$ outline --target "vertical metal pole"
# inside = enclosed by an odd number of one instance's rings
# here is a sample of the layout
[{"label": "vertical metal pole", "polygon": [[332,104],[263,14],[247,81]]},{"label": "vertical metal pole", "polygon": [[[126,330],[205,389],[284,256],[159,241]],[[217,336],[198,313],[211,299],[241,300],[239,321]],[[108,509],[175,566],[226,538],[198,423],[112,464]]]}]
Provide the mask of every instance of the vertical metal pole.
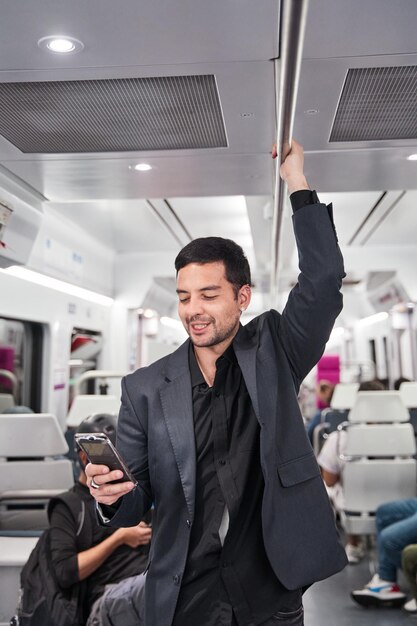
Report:
[{"label": "vertical metal pole", "polygon": [[285,184],[281,180],[279,174],[279,168],[290,148],[291,144],[301,63],[308,4],[308,0],[282,0],[281,5],[280,30],[280,58],[275,63],[276,104],[277,122],[277,151],[273,217],[272,226],[272,248],[270,289],[272,306],[276,306],[278,294],[279,247],[282,221],[286,192]]}]

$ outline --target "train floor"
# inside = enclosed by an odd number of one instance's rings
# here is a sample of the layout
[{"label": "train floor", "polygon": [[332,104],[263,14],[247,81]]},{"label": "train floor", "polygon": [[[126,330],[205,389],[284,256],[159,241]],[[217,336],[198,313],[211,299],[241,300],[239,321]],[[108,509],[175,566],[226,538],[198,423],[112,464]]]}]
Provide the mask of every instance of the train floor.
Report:
[{"label": "train floor", "polygon": [[[409,614],[402,609],[394,608],[364,608],[356,605],[350,597],[350,591],[364,586],[372,576],[368,559],[364,559],[361,563],[354,565],[349,565],[341,572],[325,581],[315,584],[304,594],[305,626],[417,626],[417,615]],[[404,577],[400,577],[399,582],[402,590],[407,594],[408,590]]]}]

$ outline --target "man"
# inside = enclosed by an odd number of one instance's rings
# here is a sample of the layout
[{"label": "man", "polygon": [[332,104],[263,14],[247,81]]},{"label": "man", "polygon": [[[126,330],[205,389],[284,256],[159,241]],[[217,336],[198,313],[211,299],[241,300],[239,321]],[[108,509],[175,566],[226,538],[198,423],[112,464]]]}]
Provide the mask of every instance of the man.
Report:
[{"label": "man", "polygon": [[108,485],[120,474],[100,465],[88,465],[87,474],[104,523],[112,525],[134,524],[154,501],[153,541],[145,591],[145,626],[182,626],[303,624],[302,588],[343,568],[347,559],[337,536],[333,516],[317,464],[307,438],[296,397],[300,383],[320,357],[343,302],[339,291],[344,270],[332,220],[331,209],[319,203],[303,175],[303,150],[296,142],[279,171],[287,183],[295,213],[294,222],[302,272],[297,285],[292,291],[282,316],[271,309],[242,328],[239,318],[251,301],[250,268],[241,248],[229,240],[213,237],[192,241],[176,256],[178,311],[190,339],[173,354],[126,377],[122,384],[122,405],[119,420],[118,447],[139,482],[137,489],[130,483]]},{"label": "man", "polygon": [[[97,524],[94,503],[86,485],[86,477],[84,469],[88,459],[83,451],[78,451],[78,457],[81,469],[78,481],[70,491],[84,507],[77,507],[77,514],[73,515],[70,509],[62,500],[52,501],[49,510],[51,534],[50,533],[51,558],[58,584],[66,590],[80,583],[80,611],[83,624],[90,614],[89,624],[101,624],[97,617],[100,601],[103,593],[109,584],[114,585],[130,576],[143,573],[148,559],[148,548],[151,537],[151,530],[143,521],[131,528],[120,528],[116,530],[103,527]],[[104,432],[115,444],[117,417],[107,414],[94,414],[82,422],[76,432]],[[85,511],[85,515],[78,516],[78,508]],[[79,539],[83,539],[85,545],[79,546]]]}]

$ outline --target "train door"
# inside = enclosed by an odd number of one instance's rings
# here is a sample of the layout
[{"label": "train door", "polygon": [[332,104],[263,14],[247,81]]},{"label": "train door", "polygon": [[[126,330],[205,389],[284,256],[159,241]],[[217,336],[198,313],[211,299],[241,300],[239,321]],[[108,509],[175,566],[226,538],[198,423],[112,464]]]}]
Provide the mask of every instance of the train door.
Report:
[{"label": "train door", "polygon": [[[11,396],[13,405],[23,405],[29,407],[35,412],[41,412],[42,369],[43,357],[43,345],[44,329],[42,324],[32,322],[0,317],[0,392],[3,402],[7,403]],[[5,396],[9,396],[8,400]]]}]

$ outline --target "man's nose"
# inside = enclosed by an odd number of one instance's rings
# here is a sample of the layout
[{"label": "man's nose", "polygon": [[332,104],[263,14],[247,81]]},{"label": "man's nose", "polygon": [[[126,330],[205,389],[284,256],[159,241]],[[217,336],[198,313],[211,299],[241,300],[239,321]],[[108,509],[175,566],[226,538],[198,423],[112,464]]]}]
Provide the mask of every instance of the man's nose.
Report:
[{"label": "man's nose", "polygon": [[188,310],[187,312],[190,318],[204,314],[204,308],[200,298],[196,297],[191,297],[188,304]]}]

